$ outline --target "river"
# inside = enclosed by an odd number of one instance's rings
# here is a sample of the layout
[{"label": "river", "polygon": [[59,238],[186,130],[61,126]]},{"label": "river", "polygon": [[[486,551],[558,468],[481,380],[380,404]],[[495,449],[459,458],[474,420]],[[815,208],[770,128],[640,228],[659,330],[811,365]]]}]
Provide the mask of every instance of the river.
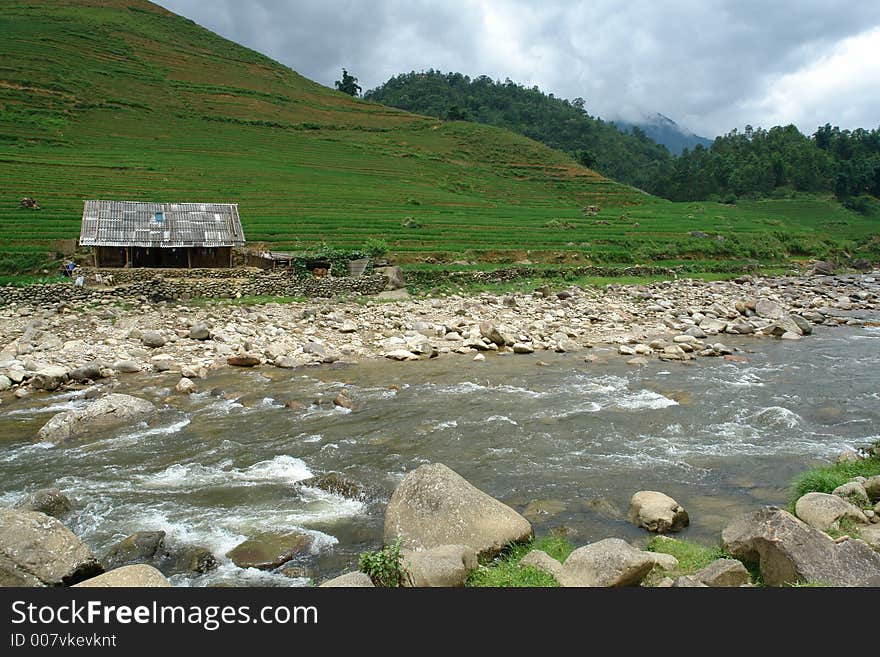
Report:
[{"label": "river", "polygon": [[[611,536],[632,540],[645,534],[624,519],[630,496],[639,489],[662,490],[686,507],[692,522],[682,536],[715,544],[723,527],[737,513],[766,504],[787,505],[790,479],[804,467],[880,438],[880,328],[822,327],[800,342],[725,336],[725,343],[742,349],[749,363],[703,358],[684,364],[653,360],[645,367],[629,366],[609,348],[592,350],[599,360],[588,364],[580,354],[491,355],[482,363],[460,355],[408,363],[381,361],[296,369],[224,370],[196,383],[202,392],[186,397],[171,392],[176,379],[166,374],[125,375],[116,390],[150,399],[162,409],[152,424],[122,429],[112,436],[61,447],[33,441],[38,429],[55,413],[84,403],[81,390],[5,400],[0,408],[0,506],[12,505],[23,492],[55,485],[76,501],[76,510],[63,521],[100,556],[111,544],[138,530],[166,530],[169,545],[206,545],[222,564],[207,575],[172,577],[175,585],[292,586],[309,584],[308,579],[235,567],[224,553],[259,531],[302,528],[315,537],[311,553],[296,559],[316,581],[356,567],[358,553],[381,545],[384,508],[397,482],[422,463],[442,462],[485,491],[528,515],[538,535],[563,531],[576,545]],[[336,470],[363,485],[368,494],[360,501],[297,484],[311,475]],[[339,409],[329,402],[342,387],[348,387],[357,409]],[[291,398],[305,404],[297,411],[283,406]]]}]

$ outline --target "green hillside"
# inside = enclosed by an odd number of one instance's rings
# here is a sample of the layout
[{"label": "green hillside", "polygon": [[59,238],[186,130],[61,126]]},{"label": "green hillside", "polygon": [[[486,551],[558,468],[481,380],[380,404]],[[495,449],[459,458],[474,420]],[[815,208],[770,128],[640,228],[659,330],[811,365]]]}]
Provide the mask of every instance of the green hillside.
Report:
[{"label": "green hillside", "polygon": [[[818,201],[796,211],[669,203],[599,176],[562,153],[511,132],[466,122],[445,122],[353,98],[318,85],[266,57],[224,39],[145,0],[3,0],[0,25],[0,274],[36,263],[61,240],[78,238],[83,199],[238,202],[247,238],[277,249],[305,247],[324,241],[334,247],[359,246],[370,237],[383,239],[402,261],[461,258],[557,260],[567,256],[603,262],[630,261],[634,258],[727,257],[759,257],[827,250],[843,236],[863,241],[875,229],[873,224],[830,201]],[[726,244],[687,236],[693,230],[726,234]],[[18,209],[20,198],[36,197],[42,211]],[[601,206],[598,216],[583,216],[583,206]],[[788,242],[801,240],[793,251]]]}]

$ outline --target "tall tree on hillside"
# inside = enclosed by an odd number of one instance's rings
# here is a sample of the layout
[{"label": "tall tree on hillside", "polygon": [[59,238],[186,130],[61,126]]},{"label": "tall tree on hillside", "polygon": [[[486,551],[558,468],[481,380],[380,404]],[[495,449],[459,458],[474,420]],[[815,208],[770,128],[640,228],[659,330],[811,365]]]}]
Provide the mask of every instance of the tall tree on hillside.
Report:
[{"label": "tall tree on hillside", "polygon": [[358,85],[358,78],[351,75],[343,67],[342,74],[342,80],[335,81],[335,85],[337,90],[355,97],[359,96],[362,90],[362,87]]}]

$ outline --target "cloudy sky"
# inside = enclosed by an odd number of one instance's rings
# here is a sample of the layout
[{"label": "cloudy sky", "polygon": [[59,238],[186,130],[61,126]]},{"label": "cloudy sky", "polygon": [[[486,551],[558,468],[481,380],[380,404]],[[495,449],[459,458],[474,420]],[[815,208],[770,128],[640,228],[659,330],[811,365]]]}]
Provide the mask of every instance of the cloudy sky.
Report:
[{"label": "cloudy sky", "polygon": [[711,137],[748,124],[765,127],[793,123],[809,135],[826,122],[846,128],[880,126],[880,0],[541,0],[158,0],[159,4],[281,62],[313,80],[331,87],[345,66],[367,90],[399,73],[431,69],[512,80],[566,98],[585,97],[589,113],[608,119],[631,119],[658,111],[700,135]]}]

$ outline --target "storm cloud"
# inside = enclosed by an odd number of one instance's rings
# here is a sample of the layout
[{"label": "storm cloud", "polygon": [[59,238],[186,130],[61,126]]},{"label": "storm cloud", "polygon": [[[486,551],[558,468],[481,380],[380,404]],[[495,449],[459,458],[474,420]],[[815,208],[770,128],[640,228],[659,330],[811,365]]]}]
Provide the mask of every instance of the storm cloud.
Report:
[{"label": "storm cloud", "polygon": [[590,1],[460,0],[437,1],[419,0],[158,0],[161,5],[278,61],[331,88],[346,67],[367,91],[399,73],[431,69],[511,80],[566,98],[584,97],[589,113],[608,119],[634,119],[660,112],[697,133],[711,137],[748,124],[765,127],[793,123],[808,134],[826,122],[846,128],[880,126],[880,4],[874,0],[780,0],[776,2],[705,0],[684,0],[676,2],[597,0]]}]

